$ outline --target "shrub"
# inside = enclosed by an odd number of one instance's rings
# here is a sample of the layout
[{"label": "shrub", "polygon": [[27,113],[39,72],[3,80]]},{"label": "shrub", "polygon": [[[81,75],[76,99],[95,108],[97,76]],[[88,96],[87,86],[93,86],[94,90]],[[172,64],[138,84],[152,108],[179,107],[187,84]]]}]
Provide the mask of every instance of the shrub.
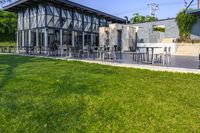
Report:
[{"label": "shrub", "polygon": [[179,33],[181,40],[187,40],[187,39],[189,40],[190,39],[191,29],[192,31],[192,26],[196,23],[197,19],[197,16],[189,14],[186,14],[184,9],[183,11],[182,9],[181,13],[180,11],[176,17],[176,21],[179,29]]}]

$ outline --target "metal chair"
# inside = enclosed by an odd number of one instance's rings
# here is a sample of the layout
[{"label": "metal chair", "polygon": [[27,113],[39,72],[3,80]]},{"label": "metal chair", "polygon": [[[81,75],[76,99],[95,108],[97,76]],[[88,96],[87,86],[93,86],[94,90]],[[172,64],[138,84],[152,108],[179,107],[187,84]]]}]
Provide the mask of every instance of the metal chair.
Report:
[{"label": "metal chair", "polygon": [[133,61],[135,62],[139,62],[137,63],[145,61],[145,57],[146,53],[140,51],[140,49],[138,49],[134,52],[133,53]]},{"label": "metal chair", "polygon": [[161,64],[163,65],[167,65],[171,64],[171,47],[164,47],[163,52],[163,53],[153,55],[156,56],[156,61]]}]

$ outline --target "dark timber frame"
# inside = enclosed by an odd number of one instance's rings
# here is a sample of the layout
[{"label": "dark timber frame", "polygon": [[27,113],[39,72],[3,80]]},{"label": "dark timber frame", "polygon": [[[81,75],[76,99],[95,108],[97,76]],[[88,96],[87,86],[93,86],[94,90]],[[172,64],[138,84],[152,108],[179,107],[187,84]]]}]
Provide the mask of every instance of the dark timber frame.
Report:
[{"label": "dark timber frame", "polygon": [[19,0],[14,3],[3,8],[6,10],[17,13],[18,20],[17,41],[17,48],[26,47],[43,47],[45,52],[47,49],[53,47],[60,47],[64,45],[69,46],[75,47],[75,45],[79,49],[83,48],[85,45],[98,46],[98,28],[102,26],[106,26],[110,23],[125,23],[125,20],[102,12],[67,0]]}]

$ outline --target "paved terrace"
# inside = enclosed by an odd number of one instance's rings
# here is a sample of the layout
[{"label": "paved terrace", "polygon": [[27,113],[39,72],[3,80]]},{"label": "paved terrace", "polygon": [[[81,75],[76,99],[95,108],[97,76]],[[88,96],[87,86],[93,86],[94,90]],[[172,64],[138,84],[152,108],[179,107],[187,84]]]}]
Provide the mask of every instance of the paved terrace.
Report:
[{"label": "paved terrace", "polygon": [[29,56],[39,58],[48,58],[61,60],[74,61],[79,61],[88,63],[92,63],[104,65],[120,67],[133,68],[139,69],[143,69],[155,71],[163,71],[172,72],[187,73],[200,74],[199,63],[198,57],[182,56],[172,56],[172,61],[171,65],[165,66],[160,65],[156,64],[152,65],[148,64],[139,64],[135,62],[133,62],[132,54],[130,53],[124,53],[123,55],[122,53],[122,57],[120,60],[114,61],[103,61],[97,60],[93,58],[77,59],[65,57],[53,57],[45,56],[23,55],[20,56]]}]

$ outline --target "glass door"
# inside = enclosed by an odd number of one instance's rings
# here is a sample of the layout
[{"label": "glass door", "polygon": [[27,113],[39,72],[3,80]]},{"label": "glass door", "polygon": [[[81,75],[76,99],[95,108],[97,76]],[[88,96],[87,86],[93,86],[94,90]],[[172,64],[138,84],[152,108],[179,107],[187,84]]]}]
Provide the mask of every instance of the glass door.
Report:
[{"label": "glass door", "polygon": [[84,46],[91,46],[91,34],[89,33],[85,33],[84,36]]},{"label": "glass door", "polygon": [[83,36],[82,32],[75,32],[74,37],[75,40],[73,41],[75,42],[74,45],[75,49],[78,50],[84,49],[83,48]]},{"label": "glass door", "polygon": [[69,48],[70,47],[72,47],[72,31],[70,31],[64,30],[63,33],[63,46],[65,46]]}]

